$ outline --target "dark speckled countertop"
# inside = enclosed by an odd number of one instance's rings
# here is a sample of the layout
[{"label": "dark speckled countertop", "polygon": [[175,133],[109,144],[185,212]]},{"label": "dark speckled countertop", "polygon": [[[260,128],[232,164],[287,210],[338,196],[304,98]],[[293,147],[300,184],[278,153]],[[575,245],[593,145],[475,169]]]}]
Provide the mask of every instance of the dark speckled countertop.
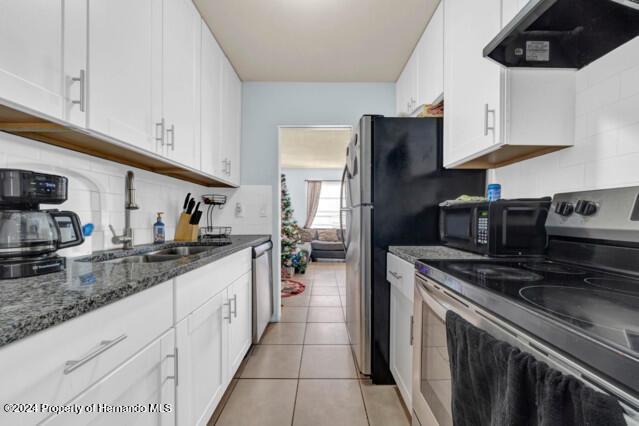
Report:
[{"label": "dark speckled countertop", "polygon": [[478,254],[459,250],[445,246],[439,245],[435,245],[431,246],[389,246],[389,252],[413,264],[420,259],[437,260],[456,259],[454,260],[465,259],[480,259],[484,257]]},{"label": "dark speckled countertop", "polygon": [[171,243],[137,246],[128,251],[116,250],[95,253],[91,257],[68,258],[66,271],[62,272],[13,280],[0,280],[0,347],[124,298],[247,248],[256,246],[271,239],[270,235],[233,235],[230,244],[221,246],[213,246],[205,252],[165,262],[145,263],[104,263],[98,261],[135,254],[139,254],[180,245],[207,245],[203,243]]}]

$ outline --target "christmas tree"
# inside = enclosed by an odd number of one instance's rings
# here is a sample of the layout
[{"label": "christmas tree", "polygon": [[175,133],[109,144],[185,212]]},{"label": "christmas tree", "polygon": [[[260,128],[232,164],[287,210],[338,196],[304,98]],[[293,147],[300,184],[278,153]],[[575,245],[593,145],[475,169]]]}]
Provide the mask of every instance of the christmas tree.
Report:
[{"label": "christmas tree", "polygon": [[293,209],[291,203],[290,195],[287,188],[286,179],[285,175],[281,173],[281,265],[283,270],[294,266],[293,260],[297,251],[297,246],[301,240],[299,228],[296,221],[293,217]]}]

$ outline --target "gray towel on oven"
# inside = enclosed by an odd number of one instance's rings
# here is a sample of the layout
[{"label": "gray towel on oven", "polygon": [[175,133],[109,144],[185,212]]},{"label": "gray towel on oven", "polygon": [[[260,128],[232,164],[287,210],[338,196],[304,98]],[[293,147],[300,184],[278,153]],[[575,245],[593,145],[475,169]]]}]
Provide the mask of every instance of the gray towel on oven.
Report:
[{"label": "gray towel on oven", "polygon": [[537,360],[531,355],[521,351],[507,343],[497,340],[487,333],[475,327],[453,312],[448,310],[446,317],[447,339],[452,380],[452,410],[454,426],[509,426],[532,425],[554,426],[587,425],[626,426],[622,409],[615,398],[592,389],[573,377],[562,373]]}]

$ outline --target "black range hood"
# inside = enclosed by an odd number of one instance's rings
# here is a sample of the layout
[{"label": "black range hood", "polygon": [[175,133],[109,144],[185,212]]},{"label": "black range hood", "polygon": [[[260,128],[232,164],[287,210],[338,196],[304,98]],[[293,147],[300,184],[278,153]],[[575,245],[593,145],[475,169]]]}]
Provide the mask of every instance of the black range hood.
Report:
[{"label": "black range hood", "polygon": [[580,69],[616,48],[639,35],[639,0],[531,0],[502,30],[483,50],[484,55],[507,67],[575,68]]}]

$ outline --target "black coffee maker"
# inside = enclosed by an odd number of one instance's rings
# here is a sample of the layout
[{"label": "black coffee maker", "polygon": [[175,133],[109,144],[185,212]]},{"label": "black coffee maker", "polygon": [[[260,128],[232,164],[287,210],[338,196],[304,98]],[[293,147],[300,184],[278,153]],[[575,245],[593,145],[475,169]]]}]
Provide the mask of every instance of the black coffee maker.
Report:
[{"label": "black coffee maker", "polygon": [[52,210],[40,210],[40,204],[60,204],[67,200],[68,179],[65,177],[15,169],[0,169],[0,279],[19,278],[61,271],[65,269],[66,259],[55,254],[59,249],[80,245],[84,240],[79,219],[75,212]]}]

